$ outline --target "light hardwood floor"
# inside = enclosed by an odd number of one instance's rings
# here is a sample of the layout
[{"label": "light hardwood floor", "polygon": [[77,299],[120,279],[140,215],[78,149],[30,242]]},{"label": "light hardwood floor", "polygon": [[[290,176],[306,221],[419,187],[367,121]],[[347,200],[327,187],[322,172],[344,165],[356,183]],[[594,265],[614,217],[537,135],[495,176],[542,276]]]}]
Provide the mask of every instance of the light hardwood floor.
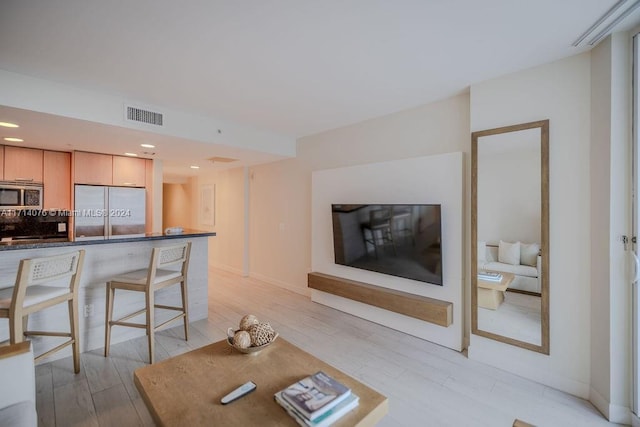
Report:
[{"label": "light hardwood floor", "polygon": [[[306,297],[254,280],[219,271],[210,271],[209,318],[191,324],[189,342],[183,340],[180,326],[156,334],[156,356],[158,361],[225,338],[227,327],[235,325],[244,314],[251,313],[270,323],[284,338],[381,392],[389,398],[390,411],[379,426],[511,426],[515,417],[539,426],[611,426],[589,402],[505,372],[468,359],[462,354],[312,302]],[[112,346],[110,358],[104,358],[101,350],[83,353],[81,374],[74,375],[70,358],[37,366],[37,407],[40,426],[147,426],[153,423],[132,381],[132,372],[147,361],[146,336]]]},{"label": "light hardwood floor", "polygon": [[541,297],[513,292],[505,292],[505,298],[503,303],[495,310],[478,307],[478,325],[479,329],[512,338],[531,343],[535,345],[541,345],[542,336],[541,329]]}]

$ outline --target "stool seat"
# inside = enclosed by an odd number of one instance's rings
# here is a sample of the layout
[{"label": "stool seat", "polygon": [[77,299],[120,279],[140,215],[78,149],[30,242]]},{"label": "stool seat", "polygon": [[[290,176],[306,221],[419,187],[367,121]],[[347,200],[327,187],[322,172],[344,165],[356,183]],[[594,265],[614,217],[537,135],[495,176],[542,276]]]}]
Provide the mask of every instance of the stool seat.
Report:
[{"label": "stool seat", "polygon": [[[191,241],[181,244],[163,247],[153,248],[149,268],[130,271],[113,278],[107,283],[106,292],[105,347],[104,356],[108,357],[109,353],[112,326],[118,326],[144,328],[148,337],[149,355],[149,361],[152,365],[154,361],[154,332],[166,324],[182,318],[184,323],[185,340],[188,340],[188,312],[187,289],[187,274],[191,245]],[[145,308],[124,316],[113,321],[113,312],[116,290],[140,292],[145,292]],[[181,306],[171,306],[155,304],[155,292],[168,286],[180,284],[182,302]],[[155,309],[174,310],[180,313],[156,326],[155,321]],[[128,320],[145,313],[145,323],[133,323]]]},{"label": "stool seat", "polygon": [[[70,292],[68,287],[60,287],[37,285],[28,286],[23,302],[23,307],[27,307],[64,295],[69,294]],[[6,288],[4,289],[0,289],[0,309],[9,309],[10,307],[13,294],[13,288]]]},{"label": "stool seat", "polygon": [[[140,269],[125,273],[111,279],[111,282],[120,282],[133,284],[146,285],[148,279],[149,271],[148,269]],[[153,284],[156,284],[176,278],[180,277],[182,275],[181,271],[177,271],[161,269],[156,269],[156,272]],[[1,296],[1,289],[0,294]]]}]

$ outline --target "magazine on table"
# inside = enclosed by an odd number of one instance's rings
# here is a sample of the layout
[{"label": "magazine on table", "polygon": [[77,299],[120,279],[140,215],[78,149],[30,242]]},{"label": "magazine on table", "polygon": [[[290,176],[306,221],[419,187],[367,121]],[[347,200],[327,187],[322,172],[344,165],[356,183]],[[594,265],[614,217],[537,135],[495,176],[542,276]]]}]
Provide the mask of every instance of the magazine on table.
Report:
[{"label": "magazine on table", "polygon": [[302,427],[328,427],[337,421],[343,416],[358,406],[359,402],[359,397],[352,393],[339,403],[311,421],[306,418],[282,398],[282,391],[275,394],[275,399],[278,404],[283,407],[292,418]]},{"label": "magazine on table", "polygon": [[349,388],[323,372],[319,371],[314,374],[300,380],[281,391],[282,399],[290,405],[307,420],[313,421],[321,415],[335,406],[348,397],[352,393]]},{"label": "magazine on table", "polygon": [[501,281],[503,277],[501,273],[493,272],[481,272],[479,273],[478,274],[478,278],[483,280],[492,281],[497,281],[495,282]]}]

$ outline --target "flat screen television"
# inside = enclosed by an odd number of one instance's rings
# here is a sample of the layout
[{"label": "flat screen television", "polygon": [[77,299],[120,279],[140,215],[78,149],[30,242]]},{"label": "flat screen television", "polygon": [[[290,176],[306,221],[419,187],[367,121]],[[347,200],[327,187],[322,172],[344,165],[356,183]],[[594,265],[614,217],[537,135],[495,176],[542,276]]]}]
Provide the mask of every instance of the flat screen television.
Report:
[{"label": "flat screen television", "polygon": [[332,213],[334,253],[336,264],[397,276],[442,286],[441,206],[434,204],[332,204]]}]

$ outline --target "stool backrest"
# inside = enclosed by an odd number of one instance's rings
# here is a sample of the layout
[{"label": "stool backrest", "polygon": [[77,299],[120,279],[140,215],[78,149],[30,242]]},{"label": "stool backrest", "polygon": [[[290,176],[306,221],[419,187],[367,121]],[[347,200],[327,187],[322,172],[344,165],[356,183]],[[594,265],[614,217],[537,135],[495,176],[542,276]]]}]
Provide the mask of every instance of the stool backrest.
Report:
[{"label": "stool backrest", "polygon": [[38,285],[53,282],[57,282],[66,279],[69,287],[70,293],[76,294],[78,289],[85,251],[80,250],[60,255],[20,260],[20,263],[13,294],[12,305],[21,306],[24,299],[27,287],[31,285]]},{"label": "stool backrest", "polygon": [[148,277],[150,282],[154,281],[156,269],[164,268],[176,265],[181,264],[181,275],[186,278],[191,246],[191,242],[187,242],[181,244],[169,246],[154,248],[152,254],[150,269],[151,274]]},{"label": "stool backrest", "polygon": [[370,224],[373,226],[386,224],[390,224],[391,214],[391,208],[380,208],[382,209],[377,209],[369,211],[370,219]]},{"label": "stool backrest", "polygon": [[34,284],[40,284],[57,280],[72,276],[76,274],[80,257],[80,253],[85,251],[78,251],[67,254],[47,257],[21,260],[29,266],[27,280],[29,285]]}]

